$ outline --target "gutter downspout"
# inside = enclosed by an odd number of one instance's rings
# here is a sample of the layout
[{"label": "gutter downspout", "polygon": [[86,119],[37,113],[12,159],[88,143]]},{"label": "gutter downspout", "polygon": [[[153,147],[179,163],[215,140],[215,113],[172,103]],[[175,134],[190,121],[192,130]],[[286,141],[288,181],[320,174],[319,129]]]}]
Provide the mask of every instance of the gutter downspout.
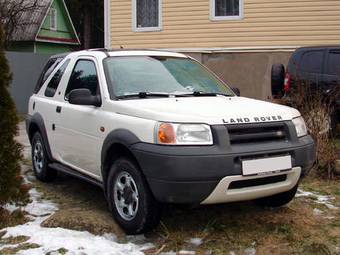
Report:
[{"label": "gutter downspout", "polygon": [[104,0],[104,46],[106,49],[110,49],[111,48],[111,44],[110,25],[110,13],[111,15],[110,8],[110,0]]}]

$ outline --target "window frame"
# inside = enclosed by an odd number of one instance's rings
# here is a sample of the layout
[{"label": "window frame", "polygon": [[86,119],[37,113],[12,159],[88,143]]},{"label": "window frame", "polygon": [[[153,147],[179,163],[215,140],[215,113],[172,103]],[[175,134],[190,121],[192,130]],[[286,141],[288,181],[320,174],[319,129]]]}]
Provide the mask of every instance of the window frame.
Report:
[{"label": "window frame", "polygon": [[[324,72],[325,58],[325,50],[323,49],[311,49],[313,50],[308,50],[302,53],[299,63],[299,68],[302,73],[317,74],[322,74]],[[314,52],[318,52],[322,54],[321,59],[321,67],[319,72],[316,72],[313,70],[308,69],[304,66],[307,66],[302,64],[304,64],[304,59],[305,55],[312,53],[316,53]],[[305,67],[306,69],[304,69]]]},{"label": "window frame", "polygon": [[330,49],[327,53],[326,64],[325,69],[326,67],[325,73],[326,75],[335,76],[340,76],[340,73],[331,73],[331,64],[330,62],[331,54],[335,54],[340,55],[340,49]]},{"label": "window frame", "polygon": [[[44,85],[45,83],[58,65],[63,59],[64,58],[60,58],[61,60],[56,64],[59,58],[50,58],[46,63],[41,73],[34,89],[33,94],[38,94],[41,89]],[[44,79],[47,73],[52,67],[53,69],[46,78],[47,79]]]},{"label": "window frame", "polygon": [[158,0],[158,26],[154,27],[141,27],[143,28],[137,27],[137,0],[132,0],[132,31],[135,32],[153,32],[162,31],[162,0]]},{"label": "window frame", "polygon": [[77,59],[76,60],[73,65],[71,70],[70,75],[68,78],[68,80],[63,92],[62,91],[63,95],[64,101],[69,102],[69,100],[66,96],[66,94],[68,87],[69,87],[72,75],[77,65],[80,61],[89,61],[93,63],[96,71],[97,76],[98,86],[97,88],[98,92],[96,96],[99,96],[101,99],[102,101],[101,84],[98,70],[97,62],[94,60],[96,59],[88,58],[85,57],[85,58],[82,57]]},{"label": "window frame", "polygon": [[[67,69],[68,68],[71,61],[71,59],[66,59],[60,66],[58,69],[56,68],[52,71],[55,71],[51,78],[48,82],[45,88],[44,95],[47,98],[54,98],[56,94],[56,93],[60,87],[61,82],[63,79],[65,75],[65,73]],[[55,76],[61,68],[63,68],[64,64],[65,66],[65,68],[62,74],[61,75],[60,79],[53,95],[48,95],[48,93],[47,91],[51,82],[54,78]],[[57,65],[58,67],[60,63],[58,63]]]},{"label": "window frame", "polygon": [[[55,31],[57,31],[57,9],[52,7],[51,9],[50,7],[50,30]],[[52,25],[54,21],[54,26],[52,26]],[[54,12],[54,15],[51,14]]]},{"label": "window frame", "polygon": [[217,21],[234,20],[240,20],[244,19],[244,0],[239,0],[239,15],[237,16],[217,16],[215,15],[216,11],[215,8],[216,10],[215,1],[217,0],[210,0],[210,20],[213,21]]}]

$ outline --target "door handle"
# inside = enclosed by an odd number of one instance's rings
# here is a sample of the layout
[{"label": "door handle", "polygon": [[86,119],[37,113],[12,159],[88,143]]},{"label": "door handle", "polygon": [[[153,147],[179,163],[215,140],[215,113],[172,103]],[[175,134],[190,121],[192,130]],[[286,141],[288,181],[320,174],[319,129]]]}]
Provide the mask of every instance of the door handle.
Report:
[{"label": "door handle", "polygon": [[57,106],[56,108],[56,112],[59,113],[61,113],[62,107],[61,106]]}]

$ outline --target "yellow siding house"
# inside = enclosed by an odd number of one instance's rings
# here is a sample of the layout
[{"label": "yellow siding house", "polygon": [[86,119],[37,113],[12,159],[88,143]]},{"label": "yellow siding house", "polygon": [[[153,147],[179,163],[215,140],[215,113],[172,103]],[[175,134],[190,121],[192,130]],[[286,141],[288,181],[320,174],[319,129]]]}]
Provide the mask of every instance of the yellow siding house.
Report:
[{"label": "yellow siding house", "polygon": [[[107,48],[148,48],[167,49],[189,53],[218,73],[225,81],[241,88],[241,93],[251,97],[265,98],[269,96],[270,79],[269,75],[272,62],[287,62],[292,51],[299,46],[340,44],[340,0],[178,0],[105,0],[105,40]],[[246,79],[243,74],[247,74]]]}]

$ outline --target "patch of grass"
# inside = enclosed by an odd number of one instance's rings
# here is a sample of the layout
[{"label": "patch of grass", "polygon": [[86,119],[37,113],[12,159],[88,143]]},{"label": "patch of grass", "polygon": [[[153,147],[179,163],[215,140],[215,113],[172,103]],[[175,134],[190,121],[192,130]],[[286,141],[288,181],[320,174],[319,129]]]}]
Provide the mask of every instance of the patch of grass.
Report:
[{"label": "patch of grass", "polygon": [[24,212],[20,210],[15,210],[15,211],[11,213],[8,211],[4,209],[0,208],[0,229],[4,229],[3,228],[17,225],[26,223],[27,221],[27,219]]},{"label": "patch of grass", "polygon": [[24,114],[18,113],[17,116],[18,114],[19,122],[25,121],[26,117],[26,114]]},{"label": "patch of grass", "polygon": [[52,251],[45,254],[47,255],[56,254],[57,253],[59,255],[65,255],[68,251],[68,250],[64,248],[61,248],[56,251]]},{"label": "patch of grass", "polygon": [[27,243],[23,243],[18,245],[17,246],[8,248],[3,248],[5,249],[0,250],[0,254],[3,255],[12,255],[18,253],[20,251],[32,249],[39,248],[40,246],[36,244]]},{"label": "patch of grass", "polygon": [[338,139],[335,139],[335,145],[338,150],[340,150],[340,138],[336,138]]},{"label": "patch of grass", "polygon": [[[295,199],[287,206],[281,208],[269,209],[260,208],[251,203],[235,203],[223,205],[207,206],[191,209],[174,206],[165,208],[161,226],[148,236],[158,249],[164,246],[163,251],[173,251],[177,252],[184,249],[196,251],[196,254],[205,254],[210,251],[214,254],[228,254],[231,250],[238,254],[244,254],[246,249],[256,248],[257,254],[335,254],[335,248],[340,242],[339,224],[340,216],[338,211],[330,210],[324,207],[322,209],[324,213],[320,216],[313,215],[313,209],[322,206],[309,199]],[[334,204],[340,202],[338,194],[340,185],[338,180],[329,181],[321,179],[306,178],[302,184],[302,189],[336,197],[330,201]],[[187,241],[194,237],[203,238],[203,244],[198,247],[191,246]],[[333,216],[334,220],[323,218],[325,216]]]},{"label": "patch of grass", "polygon": [[0,239],[0,244],[5,245],[13,245],[23,243],[29,240],[29,237],[25,236],[16,236],[18,237],[13,237],[2,239]]}]

